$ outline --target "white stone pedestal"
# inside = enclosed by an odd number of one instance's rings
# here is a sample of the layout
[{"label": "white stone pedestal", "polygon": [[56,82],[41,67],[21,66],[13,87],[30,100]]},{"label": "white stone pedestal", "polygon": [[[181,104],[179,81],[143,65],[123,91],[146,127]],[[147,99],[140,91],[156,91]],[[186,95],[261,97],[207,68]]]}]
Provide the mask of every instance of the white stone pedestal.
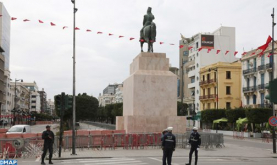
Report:
[{"label": "white stone pedestal", "polygon": [[186,117],[181,117],[177,116],[177,76],[169,71],[169,59],[167,58],[165,53],[140,53],[133,61],[133,62],[130,66],[130,76],[123,82],[123,117],[116,117],[116,129],[121,130],[126,130],[127,133],[133,133],[160,132],[169,126],[175,127],[174,128],[173,132],[184,133],[186,129]]}]

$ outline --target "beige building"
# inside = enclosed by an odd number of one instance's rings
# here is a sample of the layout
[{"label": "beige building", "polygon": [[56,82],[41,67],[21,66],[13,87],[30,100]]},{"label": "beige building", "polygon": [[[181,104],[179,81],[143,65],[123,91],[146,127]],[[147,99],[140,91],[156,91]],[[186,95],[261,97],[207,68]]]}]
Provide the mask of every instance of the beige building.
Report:
[{"label": "beige building", "polygon": [[115,95],[111,94],[105,94],[101,95],[101,93],[98,98],[99,104],[99,106],[104,107],[109,104],[113,104],[111,103],[115,102]]},{"label": "beige building", "polygon": [[119,84],[115,91],[115,100],[114,98],[113,103],[123,103],[123,84]]},{"label": "beige building", "polygon": [[[11,85],[11,91],[13,99],[12,98],[12,102],[13,108],[11,109],[14,109],[14,105],[16,110],[20,110],[25,112],[29,112],[30,106],[30,93],[29,89],[24,86],[18,82],[16,84],[16,100],[15,99],[15,84],[14,81]],[[15,101],[17,102],[15,104],[14,101]]]},{"label": "beige building", "polygon": [[211,109],[228,109],[232,108],[241,107],[241,69],[241,64],[240,60],[232,63],[220,62],[204,67],[200,69],[200,76],[201,80],[199,84],[201,89],[200,90],[200,95],[199,99],[201,103],[200,106],[200,110]]}]

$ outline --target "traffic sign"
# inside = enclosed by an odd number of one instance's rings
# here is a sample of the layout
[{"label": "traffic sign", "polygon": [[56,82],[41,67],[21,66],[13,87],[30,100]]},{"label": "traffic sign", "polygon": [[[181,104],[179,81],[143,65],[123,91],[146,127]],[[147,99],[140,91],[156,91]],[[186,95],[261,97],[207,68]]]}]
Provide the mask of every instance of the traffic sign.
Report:
[{"label": "traffic sign", "polygon": [[277,117],[273,116],[269,118],[269,124],[272,126],[277,126]]}]

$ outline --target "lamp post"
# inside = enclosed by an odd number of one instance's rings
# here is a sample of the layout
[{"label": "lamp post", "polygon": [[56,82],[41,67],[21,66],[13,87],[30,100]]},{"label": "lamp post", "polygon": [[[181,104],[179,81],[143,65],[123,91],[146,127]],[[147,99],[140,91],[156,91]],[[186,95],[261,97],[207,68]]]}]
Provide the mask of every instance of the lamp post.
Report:
[{"label": "lamp post", "polygon": [[13,125],[15,125],[15,119],[16,105],[16,100],[17,96],[16,93],[17,87],[16,86],[16,82],[20,81],[23,82],[23,79],[16,79],[15,77],[15,92],[14,105],[14,109],[10,112],[13,112]]},{"label": "lamp post", "polygon": [[76,18],[76,13],[78,10],[75,6],[75,4],[76,0],[71,0],[71,1],[73,4],[73,114],[72,131],[72,155],[76,155],[75,146],[75,132],[76,110],[76,104],[75,89],[76,91],[75,84],[76,80],[75,76],[76,58],[75,59],[76,51],[75,47],[76,41],[76,37],[75,39],[76,33],[75,34],[76,30],[75,31],[76,24],[75,26]]}]

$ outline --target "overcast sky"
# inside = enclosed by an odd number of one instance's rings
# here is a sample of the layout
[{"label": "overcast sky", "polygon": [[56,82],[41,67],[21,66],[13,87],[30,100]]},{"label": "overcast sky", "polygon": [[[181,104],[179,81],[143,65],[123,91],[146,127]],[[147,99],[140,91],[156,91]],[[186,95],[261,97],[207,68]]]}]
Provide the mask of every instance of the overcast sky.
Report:
[{"label": "overcast sky", "polygon": [[[154,48],[155,52],[161,52],[166,53],[172,66],[178,66],[178,56],[179,52],[178,43],[181,32],[185,37],[190,37],[200,32],[212,32],[221,26],[229,26],[236,27],[236,48],[240,56],[243,51],[243,47],[247,51],[257,47],[265,43],[268,35],[271,35],[271,15],[273,6],[277,9],[277,0],[165,0],[76,0],[76,6],[78,10],[76,18],[77,25],[81,30],[77,31],[76,52],[77,68],[76,77],[77,84],[76,89],[77,93],[81,93],[85,92],[96,97],[99,95],[108,84],[121,83],[129,76],[129,65],[132,61],[134,57],[140,53],[140,48],[138,40],[139,36],[139,32],[142,27],[143,16],[149,6],[152,7],[152,11],[156,18],[154,21],[157,26],[157,41],[165,42],[164,46],[155,43]],[[73,8],[71,0],[2,0],[10,15],[19,19],[11,22],[11,47],[10,62],[11,78],[22,78],[26,82],[36,81],[40,89],[44,88],[47,93],[49,98],[53,99],[53,96],[62,92],[72,94],[72,47]],[[54,22],[57,26],[51,27],[49,22]],[[23,18],[31,20],[30,22],[22,22]],[[87,33],[85,29],[91,29],[92,33]],[[102,35],[96,34],[99,30],[104,33]],[[131,42],[129,39],[131,37],[137,38]],[[68,26],[68,29],[63,30],[62,26]],[[38,20],[44,21],[44,24],[39,24]],[[115,35],[109,37],[107,33],[112,33]],[[126,37],[118,39],[119,34]],[[176,44],[175,46],[169,46],[170,42]]]}]

